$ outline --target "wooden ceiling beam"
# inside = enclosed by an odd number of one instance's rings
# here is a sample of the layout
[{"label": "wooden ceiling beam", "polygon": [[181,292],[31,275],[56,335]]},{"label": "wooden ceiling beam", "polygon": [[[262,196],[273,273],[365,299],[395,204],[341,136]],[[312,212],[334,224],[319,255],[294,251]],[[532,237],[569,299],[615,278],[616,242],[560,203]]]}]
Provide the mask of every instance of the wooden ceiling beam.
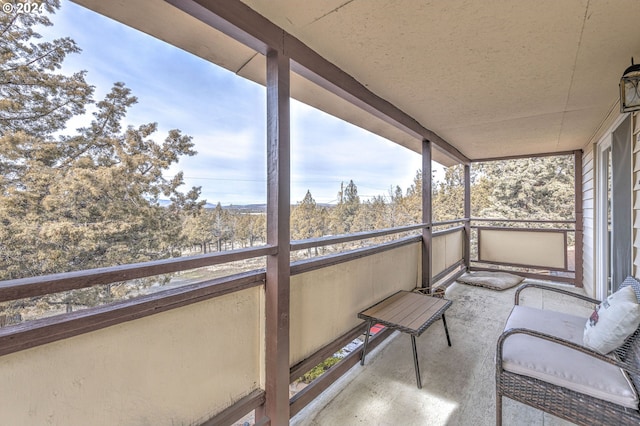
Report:
[{"label": "wooden ceiling beam", "polygon": [[394,105],[372,92],[350,75],[323,57],[296,38],[261,15],[239,0],[165,0],[170,4],[264,55],[270,49],[277,50],[292,60],[291,70],[331,92],[418,139],[431,141],[435,148],[463,164],[469,164],[470,160],[456,148],[433,131],[425,127],[412,117]]}]

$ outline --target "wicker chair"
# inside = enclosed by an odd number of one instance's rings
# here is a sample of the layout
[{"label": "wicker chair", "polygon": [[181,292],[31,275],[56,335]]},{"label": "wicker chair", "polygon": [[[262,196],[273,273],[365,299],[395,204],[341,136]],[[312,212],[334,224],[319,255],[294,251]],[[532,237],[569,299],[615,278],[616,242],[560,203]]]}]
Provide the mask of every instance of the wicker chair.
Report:
[{"label": "wicker chair", "polygon": [[[580,425],[640,425],[637,389],[640,385],[640,329],[627,339],[624,345],[615,351],[617,356],[603,355],[582,345],[582,332],[587,319],[562,313],[519,306],[519,299],[521,291],[532,287],[560,293],[597,304],[599,301],[558,288],[539,284],[527,283],[516,291],[515,304],[502,334],[498,339],[496,357],[496,425],[502,425],[502,396],[507,397]],[[640,284],[630,276],[621,286],[632,285],[640,301]]]}]

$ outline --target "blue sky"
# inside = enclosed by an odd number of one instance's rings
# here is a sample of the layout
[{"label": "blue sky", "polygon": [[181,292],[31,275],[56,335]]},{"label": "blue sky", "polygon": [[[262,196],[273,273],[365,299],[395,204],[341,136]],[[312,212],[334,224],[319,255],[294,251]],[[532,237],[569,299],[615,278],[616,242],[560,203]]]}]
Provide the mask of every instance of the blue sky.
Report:
[{"label": "blue sky", "polygon": [[[95,99],[100,100],[118,80],[125,83],[139,100],[127,116],[126,123],[135,126],[150,122],[158,122],[159,130],[154,139],[162,142],[168,130],[176,128],[193,137],[199,155],[182,159],[177,166],[167,173],[168,177],[180,170],[184,171],[186,187],[202,186],[202,198],[213,204],[234,205],[266,202],[265,89],[226,70],[158,40],[90,11],[67,0],[63,0],[61,9],[51,19],[55,26],[40,32],[47,37],[71,36],[82,49],[82,53],[68,56],[62,71],[88,70],[87,81],[96,87]],[[416,172],[421,166],[420,155],[336,118],[293,100],[291,110],[291,203],[301,202],[308,188],[317,202],[335,202],[341,183],[353,179],[363,200],[378,195],[387,195],[390,187],[398,185],[404,190],[411,185]],[[73,128],[84,126],[91,117],[74,118],[67,127]]]}]

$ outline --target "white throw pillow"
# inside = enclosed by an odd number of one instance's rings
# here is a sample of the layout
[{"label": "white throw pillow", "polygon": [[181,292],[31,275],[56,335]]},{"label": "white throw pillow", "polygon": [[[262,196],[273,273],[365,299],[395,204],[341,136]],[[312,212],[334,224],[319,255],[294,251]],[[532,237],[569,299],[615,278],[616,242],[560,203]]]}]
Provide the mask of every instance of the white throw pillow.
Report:
[{"label": "white throw pillow", "polygon": [[586,322],[583,341],[586,346],[603,354],[606,354],[621,346],[627,338],[637,329],[640,324],[640,304],[639,304],[632,286],[627,286],[610,295],[607,299],[597,306],[590,318]]}]

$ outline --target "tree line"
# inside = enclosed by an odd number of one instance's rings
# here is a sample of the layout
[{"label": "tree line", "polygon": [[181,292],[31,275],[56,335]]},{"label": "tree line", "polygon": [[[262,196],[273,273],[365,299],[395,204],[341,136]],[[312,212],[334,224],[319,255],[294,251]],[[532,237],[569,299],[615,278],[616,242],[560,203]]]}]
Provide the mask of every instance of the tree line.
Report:
[{"label": "tree line", "polygon": [[[471,166],[471,217],[534,220],[566,220],[574,217],[574,173],[572,156],[557,156],[478,163]],[[404,192],[398,185],[390,187],[387,194],[381,194],[364,201],[360,199],[356,183],[352,180],[340,186],[337,196],[337,205],[318,205],[309,189],[301,201],[292,206],[290,219],[291,239],[297,240],[403,226],[422,222],[422,172],[418,170],[411,185]],[[223,209],[219,203],[214,210],[206,209],[187,218],[183,223],[183,235],[190,245],[198,246],[202,252],[238,247],[252,246],[257,243],[264,243],[266,236],[266,219],[264,213],[249,213],[236,209]],[[432,190],[432,221],[437,222],[464,218],[464,169],[461,165],[445,168],[443,179],[436,180]]]}]

